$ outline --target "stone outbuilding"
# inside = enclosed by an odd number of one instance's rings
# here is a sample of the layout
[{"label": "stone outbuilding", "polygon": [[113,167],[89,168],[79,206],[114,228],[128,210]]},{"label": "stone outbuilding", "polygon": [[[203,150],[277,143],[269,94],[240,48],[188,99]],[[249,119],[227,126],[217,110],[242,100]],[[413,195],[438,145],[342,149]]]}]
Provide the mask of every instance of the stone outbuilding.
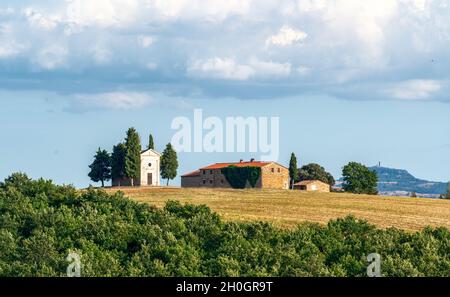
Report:
[{"label": "stone outbuilding", "polygon": [[294,184],[294,189],[297,190],[312,192],[330,192],[330,185],[321,181],[317,180],[306,180]]}]

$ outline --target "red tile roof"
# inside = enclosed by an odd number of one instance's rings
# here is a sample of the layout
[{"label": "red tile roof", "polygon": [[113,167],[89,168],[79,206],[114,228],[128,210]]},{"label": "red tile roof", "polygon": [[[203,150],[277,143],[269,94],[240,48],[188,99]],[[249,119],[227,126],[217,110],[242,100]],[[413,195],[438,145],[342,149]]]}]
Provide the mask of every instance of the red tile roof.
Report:
[{"label": "red tile roof", "polygon": [[253,161],[246,162],[242,161],[243,162],[227,163],[218,163],[203,167],[198,170],[182,175],[182,177],[193,177],[200,176],[202,170],[209,170],[220,169],[225,168],[230,166],[243,167],[264,167],[266,166],[274,163],[287,169],[287,168],[275,162],[271,162]]},{"label": "red tile roof", "polygon": [[181,176],[183,177],[191,177],[200,176],[200,170],[196,170],[196,171],[191,172],[184,175]]},{"label": "red tile roof", "polygon": [[229,163],[218,163],[204,167],[199,169],[202,170],[207,170],[220,169],[225,168],[230,166],[243,167],[263,167],[272,163],[273,162],[266,162],[255,161],[251,162],[247,162]]},{"label": "red tile roof", "polygon": [[327,184],[319,180],[304,180],[306,181],[302,181],[294,184],[294,186],[305,186],[309,184],[316,183],[316,184],[318,183]]}]

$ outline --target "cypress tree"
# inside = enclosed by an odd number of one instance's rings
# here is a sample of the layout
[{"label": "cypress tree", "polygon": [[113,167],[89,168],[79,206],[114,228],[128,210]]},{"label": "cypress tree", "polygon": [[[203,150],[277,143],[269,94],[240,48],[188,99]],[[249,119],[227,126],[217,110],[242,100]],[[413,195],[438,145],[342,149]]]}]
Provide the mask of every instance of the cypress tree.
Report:
[{"label": "cypress tree", "polygon": [[139,135],[134,128],[130,128],[127,132],[127,136],[125,142],[126,151],[125,156],[125,176],[131,179],[131,186],[134,186],[134,180],[140,179],[141,173],[141,144]]},{"label": "cypress tree", "polygon": [[447,191],[446,196],[445,194],[446,199],[450,199],[450,182],[448,182],[447,185]]},{"label": "cypress tree", "polygon": [[291,154],[291,155],[289,167],[289,173],[290,177],[291,189],[293,189],[294,185],[298,178],[298,168],[297,159],[294,153]]},{"label": "cypress tree", "polygon": [[105,181],[111,180],[111,158],[109,154],[106,150],[102,150],[99,148],[95,155],[93,163],[89,166],[91,170],[88,175],[91,179],[92,181],[97,182],[101,182],[103,188]]},{"label": "cypress tree", "polygon": [[178,165],[177,155],[176,151],[175,151],[170,143],[168,143],[161,157],[161,167],[160,169],[162,178],[167,179],[167,186],[169,185],[169,181],[177,176],[177,171],[179,164]]},{"label": "cypress tree", "polygon": [[154,150],[155,148],[154,144],[154,140],[152,134],[149,135],[149,140],[148,149],[150,149]]},{"label": "cypress tree", "polygon": [[113,151],[111,159],[111,163],[112,168],[111,173],[113,181],[114,180],[119,180],[119,187],[120,185],[120,180],[124,178],[125,178],[125,162],[126,148],[125,144],[121,143],[119,143],[119,144],[113,147]]}]

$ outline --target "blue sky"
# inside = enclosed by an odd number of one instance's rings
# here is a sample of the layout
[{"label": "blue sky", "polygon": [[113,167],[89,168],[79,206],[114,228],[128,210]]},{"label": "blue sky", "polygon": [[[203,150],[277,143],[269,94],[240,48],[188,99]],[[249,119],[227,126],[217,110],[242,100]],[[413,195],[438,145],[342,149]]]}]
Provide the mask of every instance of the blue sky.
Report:
[{"label": "blue sky", "polygon": [[[174,117],[182,116],[193,117],[193,108],[202,108],[206,116],[280,116],[280,162],[287,165],[290,152],[295,151],[301,163],[318,162],[339,178],[342,166],[351,160],[374,166],[378,161],[387,166],[407,169],[418,177],[434,180],[450,180],[450,130],[449,66],[450,62],[450,6],[445,0],[388,0],[368,1],[346,0],[281,0],[217,0],[213,1],[187,0],[10,1],[0,0],[0,123],[4,140],[0,148],[0,179],[15,171],[24,171],[35,177],[51,178],[59,183],[72,183],[80,187],[88,185],[87,167],[97,147],[110,148],[122,139],[127,128],[133,126],[139,130],[145,145],[148,133],[154,133],[158,150],[162,150],[175,132],[169,128]],[[252,154],[221,153],[204,154],[180,153],[180,174],[208,163],[252,158]]]}]

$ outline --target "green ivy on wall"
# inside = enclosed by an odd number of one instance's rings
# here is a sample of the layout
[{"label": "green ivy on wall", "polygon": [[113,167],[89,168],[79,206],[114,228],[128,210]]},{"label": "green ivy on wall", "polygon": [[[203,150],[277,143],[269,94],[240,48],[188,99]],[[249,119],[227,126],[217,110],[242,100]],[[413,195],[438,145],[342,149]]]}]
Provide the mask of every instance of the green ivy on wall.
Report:
[{"label": "green ivy on wall", "polygon": [[253,189],[261,176],[261,167],[246,166],[248,167],[238,167],[233,165],[222,169],[221,172],[225,177],[227,181],[231,186],[233,188],[238,189],[242,189],[246,188],[247,180]]}]

